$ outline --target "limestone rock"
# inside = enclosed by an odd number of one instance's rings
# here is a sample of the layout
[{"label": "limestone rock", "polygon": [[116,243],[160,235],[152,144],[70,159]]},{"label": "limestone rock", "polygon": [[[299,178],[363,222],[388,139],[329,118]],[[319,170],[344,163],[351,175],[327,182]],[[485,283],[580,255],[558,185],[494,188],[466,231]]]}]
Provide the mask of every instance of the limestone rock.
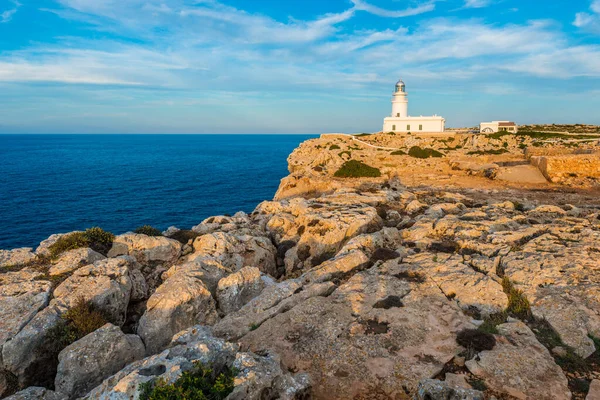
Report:
[{"label": "limestone rock", "polygon": [[54,262],[48,273],[49,275],[54,276],[69,273],[83,266],[91,264],[95,262],[106,258],[104,256],[89,248],[81,248],[79,249],[71,250],[62,254],[56,262]]},{"label": "limestone rock", "polygon": [[62,237],[70,234],[73,233],[82,232],[80,231],[73,231],[73,232],[54,234],[49,237],[40,243],[40,245],[36,248],[35,253],[40,256],[50,256],[50,252],[49,247],[55,243]]},{"label": "limestone rock", "polygon": [[163,237],[153,237],[141,234],[127,233],[125,234],[116,236],[111,249],[108,254],[108,257],[115,257],[121,255],[128,255],[132,256],[140,263],[144,265],[149,264],[164,264],[169,265],[175,262],[180,256],[182,247],[181,243],[176,240]]},{"label": "limestone rock", "polygon": [[90,301],[106,314],[108,319],[119,326],[124,323],[133,285],[129,270],[135,261],[130,258],[120,257],[101,260],[87,266],[78,269],[54,290],[54,298],[53,303],[65,311],[75,305],[80,298]]},{"label": "limestone rock", "polygon": [[101,328],[68,346],[59,353],[59,361],[55,383],[56,392],[69,398],[76,398],[84,395],[99,384],[106,378],[119,371],[131,362],[144,357],[144,346],[140,338],[135,335],[126,335],[117,327],[111,324],[107,324]]},{"label": "limestone rock", "polygon": [[192,271],[184,270],[173,275],[162,284],[148,300],[146,311],[139,321],[138,334],[143,340],[146,346],[146,355],[154,354],[160,351],[168,344],[175,333],[199,323],[211,325],[218,319],[215,302],[202,280]]},{"label": "limestone rock", "polygon": [[215,297],[218,283],[221,279],[234,272],[232,269],[226,268],[218,261],[209,257],[199,257],[191,261],[181,264],[177,264],[172,267],[162,275],[162,279],[165,280],[174,275],[183,271],[194,274],[196,276],[202,281],[210,292]]},{"label": "limestone rock", "polygon": [[600,380],[596,379],[595,379],[591,382],[590,386],[586,399],[587,400],[600,400]]},{"label": "limestone rock", "polygon": [[14,395],[5,398],[4,400],[65,400],[65,397],[51,390],[47,389],[43,387],[38,387],[32,386],[14,394]]},{"label": "limestone rock", "polygon": [[487,386],[496,391],[520,398],[533,398],[543,400],[571,399],[566,377],[561,369],[555,362],[548,350],[538,342],[535,336],[527,326],[518,320],[498,326],[499,335],[496,335],[496,344],[493,350],[480,352],[477,358],[467,361],[466,365],[470,372],[484,380]]},{"label": "limestone rock", "polygon": [[36,256],[31,250],[31,248],[19,248],[21,249],[7,250],[0,250],[0,268],[14,266],[23,265],[28,263],[34,260]]},{"label": "limestone rock", "polygon": [[471,389],[467,389],[453,384],[447,381],[441,381],[433,379],[425,379],[420,382],[417,391],[415,398],[417,400],[442,399],[447,400],[484,400],[484,395],[482,392]]},{"label": "limestone rock", "polygon": [[261,274],[259,268],[249,267],[245,267],[238,271],[224,278],[219,281],[216,293],[216,298],[218,302],[219,310],[225,315],[238,310],[250,300],[260,294],[264,287],[264,283],[261,278]]},{"label": "limestone rock", "polygon": [[363,268],[368,265],[369,259],[361,250],[355,250],[325,262],[303,274],[302,277],[303,281],[307,283],[312,282],[323,282],[342,277],[344,275]]},{"label": "limestone rock", "polygon": [[262,272],[274,276],[278,275],[275,262],[276,249],[268,238],[265,237],[245,235],[236,235],[224,232],[217,232],[200,236],[194,240],[193,245],[195,253],[188,256],[189,260],[199,257],[211,257],[217,260],[225,267],[237,271],[246,266],[256,267]]}]

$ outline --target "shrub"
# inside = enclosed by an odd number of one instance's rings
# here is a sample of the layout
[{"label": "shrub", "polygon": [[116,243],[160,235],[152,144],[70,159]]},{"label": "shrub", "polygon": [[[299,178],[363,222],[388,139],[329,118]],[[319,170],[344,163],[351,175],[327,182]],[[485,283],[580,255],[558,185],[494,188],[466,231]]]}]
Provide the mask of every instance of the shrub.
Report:
[{"label": "shrub", "polygon": [[353,135],[356,137],[360,137],[371,136],[371,134],[369,133],[362,133],[358,134]]},{"label": "shrub", "polygon": [[81,297],[76,300],[75,305],[64,314],[61,317],[60,321],[52,328],[48,331],[48,337],[49,351],[58,353],[67,346],[100,328],[108,322],[104,315],[95,305]]},{"label": "shrub", "polygon": [[340,169],[333,175],[336,177],[350,177],[354,178],[359,177],[380,177],[381,173],[379,169],[370,166],[360,161],[355,160],[351,160],[344,163]]},{"label": "shrub", "polygon": [[521,290],[516,289],[508,277],[504,276],[502,282],[502,286],[504,291],[508,297],[508,303],[507,312],[512,315],[520,319],[529,319],[532,315],[531,313],[530,304],[528,300]]},{"label": "shrub", "polygon": [[508,150],[504,149],[498,149],[496,150],[474,151],[468,152],[467,155],[499,155],[504,154],[509,152]]},{"label": "shrub", "polygon": [[140,227],[139,227],[134,230],[134,233],[139,234],[143,234],[149,236],[155,236],[153,237],[159,236],[163,236],[161,231],[149,225],[145,225]]},{"label": "shrub", "polygon": [[347,154],[349,158],[350,156],[351,158],[352,154],[350,151],[343,151],[337,154],[339,155],[337,156],[341,157],[345,154]]},{"label": "shrub", "polygon": [[176,240],[183,244],[187,244],[189,241],[194,239],[199,236],[200,236],[200,234],[192,230],[180,230],[169,236],[169,238]]},{"label": "shrub", "polygon": [[507,312],[498,312],[500,313],[491,314],[489,317],[485,318],[483,324],[478,327],[479,331],[491,334],[498,334],[497,326],[506,322],[507,318]]},{"label": "shrub", "polygon": [[53,244],[48,247],[52,258],[56,258],[62,253],[67,251],[85,247],[88,247],[102,254],[106,254],[111,247],[115,237],[112,233],[105,231],[98,227],[88,228],[85,232],[76,232],[62,236]]},{"label": "shrub", "polygon": [[457,343],[467,349],[471,349],[477,352],[488,350],[492,350],[496,343],[495,337],[491,334],[475,329],[464,329],[458,333],[456,340]]},{"label": "shrub", "polygon": [[234,378],[237,373],[234,369],[224,368],[219,373],[210,368],[205,366],[197,362],[191,370],[183,372],[181,375],[174,383],[170,384],[160,379],[154,382],[149,382],[140,384],[140,400],[172,400],[176,399],[197,400],[220,400],[224,399],[233,391],[234,385]]},{"label": "shrub", "polygon": [[433,149],[429,148],[422,149],[421,147],[417,146],[413,146],[409,151],[409,155],[415,158],[419,158],[423,159],[430,158],[439,158],[444,156],[443,154]]},{"label": "shrub", "polygon": [[330,146],[329,150],[335,150],[340,149],[340,146],[335,144],[334,144]]},{"label": "shrub", "polygon": [[401,150],[399,150],[392,152],[391,155],[407,155],[407,153]]}]

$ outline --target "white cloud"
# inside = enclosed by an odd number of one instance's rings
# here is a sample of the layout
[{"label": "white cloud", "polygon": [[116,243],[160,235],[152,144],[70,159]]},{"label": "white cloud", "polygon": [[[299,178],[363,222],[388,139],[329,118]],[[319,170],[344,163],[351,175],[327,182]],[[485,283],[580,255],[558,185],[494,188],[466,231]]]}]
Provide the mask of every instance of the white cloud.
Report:
[{"label": "white cloud", "polygon": [[15,0],[10,0],[14,5],[15,6],[11,9],[1,12],[0,13],[0,23],[5,23],[10,22],[18,10],[18,8],[22,6],[22,5],[19,1]]},{"label": "white cloud", "polygon": [[591,13],[584,12],[578,13],[576,15],[573,25],[583,30],[584,30],[596,33],[600,33],[600,0],[593,0],[590,6]]},{"label": "white cloud", "polygon": [[491,4],[491,0],[465,0],[464,8],[481,8],[489,6]]},{"label": "white cloud", "polygon": [[430,1],[413,8],[409,8],[402,10],[390,10],[381,8],[362,0],[351,0],[356,10],[365,11],[372,14],[383,17],[398,18],[417,15],[432,11],[435,9],[435,5],[434,1]]}]

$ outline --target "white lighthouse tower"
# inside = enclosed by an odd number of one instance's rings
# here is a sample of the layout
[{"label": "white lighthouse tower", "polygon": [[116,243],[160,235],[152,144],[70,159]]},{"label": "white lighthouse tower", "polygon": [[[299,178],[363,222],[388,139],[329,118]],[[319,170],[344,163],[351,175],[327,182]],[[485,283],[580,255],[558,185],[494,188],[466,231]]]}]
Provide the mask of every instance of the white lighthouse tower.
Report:
[{"label": "white lighthouse tower", "polygon": [[410,117],[408,114],[408,98],[405,84],[403,80],[399,80],[396,84],[392,100],[392,112],[391,117],[384,118],[383,132],[417,133],[437,133],[445,131],[445,119],[439,115],[429,116]]},{"label": "white lighthouse tower", "polygon": [[408,99],[406,91],[405,83],[400,79],[396,84],[394,93],[392,101],[392,117],[401,118],[408,117]]}]

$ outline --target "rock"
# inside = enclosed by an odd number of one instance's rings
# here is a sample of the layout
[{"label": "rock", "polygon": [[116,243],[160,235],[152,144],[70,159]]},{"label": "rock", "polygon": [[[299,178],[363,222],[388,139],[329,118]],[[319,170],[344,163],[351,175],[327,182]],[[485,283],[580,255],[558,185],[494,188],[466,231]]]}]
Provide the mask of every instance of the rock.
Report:
[{"label": "rock", "polygon": [[71,272],[83,266],[91,264],[95,262],[107,258],[99,253],[89,248],[81,248],[79,249],[71,250],[61,254],[58,260],[54,262],[48,273],[51,276],[63,275]]},{"label": "rock", "polygon": [[260,294],[264,287],[264,283],[261,277],[260,269],[253,267],[245,267],[240,270],[220,280],[217,287],[216,298],[218,302],[219,309],[224,315],[239,310],[245,304],[253,298]]},{"label": "rock", "polygon": [[427,204],[421,202],[421,201],[414,199],[416,200],[412,200],[406,207],[405,210],[407,214],[413,215],[418,214],[422,212],[426,209],[428,208]]},{"label": "rock", "polygon": [[484,380],[488,387],[500,393],[505,393],[516,398],[533,398],[542,400],[561,399],[570,399],[571,395],[566,377],[561,369],[555,362],[549,351],[537,341],[536,337],[526,325],[519,321],[498,325],[499,335],[496,335],[496,344],[493,350],[480,352],[477,358],[467,361],[466,365],[470,372]]},{"label": "rock", "polygon": [[108,319],[119,326],[124,323],[133,285],[129,268],[134,268],[134,260],[127,257],[120,257],[101,260],[87,266],[78,269],[54,290],[54,303],[64,312],[75,305],[81,298],[94,304],[105,313]]},{"label": "rock", "polygon": [[482,392],[457,386],[447,381],[441,381],[433,379],[425,379],[420,382],[416,393],[415,399],[420,400],[438,399],[451,400],[484,400],[484,395]]},{"label": "rock", "polygon": [[302,278],[305,283],[313,282],[323,282],[338,278],[350,273],[361,269],[367,266],[369,262],[369,258],[360,250],[355,250],[325,262],[302,275]]},{"label": "rock", "polygon": [[600,380],[596,379],[595,379],[591,382],[590,386],[586,399],[587,400],[600,400]]},{"label": "rock", "polygon": [[101,383],[106,378],[116,373],[133,361],[143,358],[145,350],[141,339],[135,335],[125,335],[118,327],[111,324],[107,324],[99,329],[70,345],[59,353],[59,361],[55,383],[55,391],[71,399],[82,396]]},{"label": "rock", "polygon": [[103,382],[85,397],[89,399],[101,399],[128,400],[139,397],[140,384],[160,380],[167,383],[174,383],[184,371],[190,370],[196,362],[218,369],[225,366],[239,370],[235,379],[233,392],[227,398],[231,400],[237,399],[259,400],[265,397],[290,400],[301,398],[309,388],[309,382],[304,374],[292,375],[282,370],[279,359],[274,355],[260,356],[249,353],[239,353],[239,346],[213,337],[208,328],[203,326],[195,326],[176,335],[168,349],[159,354],[134,362]]},{"label": "rock", "polygon": [[170,237],[180,231],[180,229],[174,226],[170,226],[166,230],[162,232],[163,236],[168,237]]},{"label": "rock", "polygon": [[0,250],[0,268],[24,265],[34,260],[37,256],[31,250],[31,248],[19,248],[21,249],[7,250]]},{"label": "rock", "polygon": [[147,355],[154,354],[160,351],[168,344],[175,333],[199,323],[210,325],[214,324],[218,318],[215,302],[212,297],[210,292],[200,278],[192,271],[184,270],[173,275],[160,285],[152,296],[148,299],[146,311],[139,321],[138,334],[144,341]]},{"label": "rock", "polygon": [[2,360],[5,369],[9,371],[17,377],[20,387],[37,386],[45,386],[52,387],[56,370],[56,359],[57,353],[49,350],[55,348],[51,343],[55,340],[48,336],[48,332],[60,321],[59,312],[55,306],[49,306],[39,312],[13,338],[5,343],[2,349]]},{"label": "rock", "polygon": [[73,231],[73,232],[54,234],[49,237],[40,243],[40,245],[36,248],[35,253],[40,256],[50,256],[50,252],[49,247],[55,243],[62,237],[68,235],[72,233],[77,233],[82,231]]},{"label": "rock", "polygon": [[132,256],[140,263],[144,265],[151,264],[162,264],[169,265],[175,262],[180,256],[182,247],[181,243],[176,240],[163,237],[153,237],[141,234],[127,233],[125,234],[116,236],[111,249],[108,253],[108,257],[115,257],[121,255],[128,255]]},{"label": "rock", "polygon": [[5,398],[4,400],[64,400],[65,398],[59,394],[52,391],[43,387],[38,387],[32,386],[14,394],[14,395]]},{"label": "rock", "polygon": [[268,238],[245,235],[235,235],[231,233],[221,232],[217,232],[200,236],[193,241],[194,253],[187,257],[189,261],[199,257],[210,257],[215,259],[225,267],[237,271],[246,266],[256,267],[262,272],[274,276],[278,275],[275,262],[276,249]]},{"label": "rock", "polygon": [[234,272],[232,269],[226,268],[219,262],[213,258],[199,257],[192,261],[181,264],[177,264],[172,267],[162,275],[163,280],[166,280],[170,277],[180,272],[185,271],[193,274],[202,281],[214,297],[215,297],[218,283],[221,279]]},{"label": "rock", "polygon": [[445,373],[445,381],[448,385],[460,388],[467,389],[474,389],[467,383],[466,379],[466,375],[462,374]]}]

